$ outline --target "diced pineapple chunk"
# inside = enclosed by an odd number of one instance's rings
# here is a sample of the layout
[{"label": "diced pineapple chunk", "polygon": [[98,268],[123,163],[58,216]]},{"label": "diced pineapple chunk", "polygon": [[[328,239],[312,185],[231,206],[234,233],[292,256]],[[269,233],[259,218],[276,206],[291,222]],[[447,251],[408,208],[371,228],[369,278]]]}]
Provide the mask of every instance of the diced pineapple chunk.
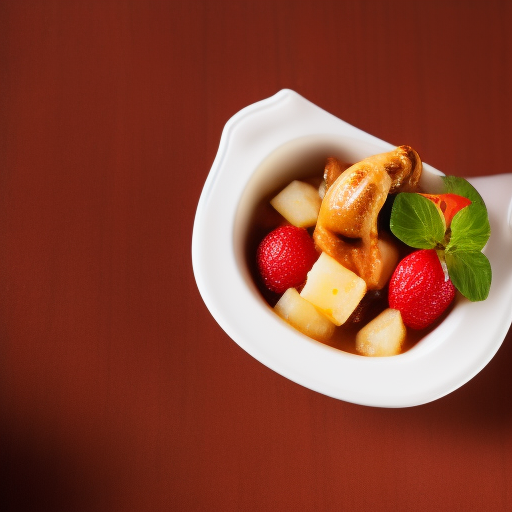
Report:
[{"label": "diced pineapple chunk", "polygon": [[315,306],[338,326],[343,324],[350,316],[365,294],[367,289],[365,281],[351,271],[347,269],[326,253],[322,253],[308,274],[306,283],[300,294],[304,298]]},{"label": "diced pineapple chunk", "polygon": [[309,302],[300,296],[298,292],[295,288],[289,288],[282,296],[274,307],[276,313],[298,330],[310,337],[319,341],[327,341],[332,335],[336,326],[325,316],[321,313]]},{"label": "diced pineapple chunk", "polygon": [[298,227],[302,227],[306,228],[314,226],[316,223],[321,203],[321,199],[317,189],[311,185],[302,181],[294,180],[270,201],[271,205],[289,222]]},{"label": "diced pineapple chunk", "polygon": [[406,336],[406,328],[402,320],[400,311],[388,308],[371,321],[356,334],[356,349],[359,354],[366,356],[391,356],[399,354]]},{"label": "diced pineapple chunk", "polygon": [[318,190],[318,194],[321,199],[323,200],[324,196],[325,197],[327,186],[325,179],[324,179],[319,186]]},{"label": "diced pineapple chunk", "polygon": [[398,263],[399,259],[399,252],[396,244],[386,232],[381,232],[380,237],[378,241],[378,245],[380,253],[380,257],[378,261],[380,275],[376,289],[381,289],[386,285]]}]

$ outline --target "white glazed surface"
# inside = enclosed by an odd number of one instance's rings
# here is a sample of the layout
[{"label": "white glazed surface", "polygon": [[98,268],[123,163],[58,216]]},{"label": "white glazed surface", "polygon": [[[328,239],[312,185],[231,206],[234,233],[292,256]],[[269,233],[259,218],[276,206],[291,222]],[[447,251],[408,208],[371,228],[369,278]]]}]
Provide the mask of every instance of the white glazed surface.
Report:
[{"label": "white glazed surface", "polygon": [[[443,323],[405,354],[386,358],[368,358],[346,353],[319,343],[301,334],[280,319],[263,300],[249,273],[244,247],[248,224],[255,204],[265,195],[303,172],[310,174],[312,165],[333,154],[349,161],[354,161],[395,147],[340,120],[290,90],[283,90],[272,97],[247,107],[231,118],[225,126],[216,158],[204,186],[196,213],[192,241],[192,264],[198,288],[208,309],[225,332],[242,348],[263,364],[296,383],[334,398],[363,405],[385,407],[408,407],[430,402],[455,390],[472,378],[491,360],[503,342],[512,321],[512,237],[511,220],[512,174],[470,179],[488,205],[492,235],[484,251],[493,266],[493,283],[487,300],[476,304],[459,297],[453,310]],[[430,191],[438,185],[440,172],[424,163],[423,183]]]}]

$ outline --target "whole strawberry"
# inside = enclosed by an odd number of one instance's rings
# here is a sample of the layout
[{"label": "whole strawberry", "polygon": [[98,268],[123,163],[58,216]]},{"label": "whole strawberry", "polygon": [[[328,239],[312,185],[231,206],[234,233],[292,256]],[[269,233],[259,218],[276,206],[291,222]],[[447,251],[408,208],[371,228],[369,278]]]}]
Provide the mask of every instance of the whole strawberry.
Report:
[{"label": "whole strawberry", "polygon": [[416,251],[405,257],[398,265],[393,274],[389,283],[389,307],[400,311],[405,325],[413,329],[422,329],[430,325],[444,312],[454,299],[456,290],[450,279],[445,280],[445,275],[435,249]]},{"label": "whole strawberry", "polygon": [[288,288],[300,286],[306,280],[307,274],[317,259],[319,255],[315,248],[313,240],[306,229],[289,225],[277,228],[268,234],[259,245],[257,252],[257,263],[260,274],[265,284],[268,289],[279,294],[284,293]]}]

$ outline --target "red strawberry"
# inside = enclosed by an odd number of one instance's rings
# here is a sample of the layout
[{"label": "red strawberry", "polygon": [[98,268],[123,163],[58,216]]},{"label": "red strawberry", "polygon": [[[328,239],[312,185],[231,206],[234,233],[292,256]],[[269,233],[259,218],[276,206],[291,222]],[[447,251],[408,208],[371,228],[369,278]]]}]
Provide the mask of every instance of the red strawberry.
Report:
[{"label": "red strawberry", "polygon": [[400,311],[405,325],[413,329],[423,329],[436,320],[446,309],[454,299],[456,290],[450,279],[445,280],[445,274],[435,250],[418,250],[405,257],[398,265],[393,274],[389,283],[389,306]]},{"label": "red strawberry", "polygon": [[257,263],[259,271],[267,288],[272,291],[280,294],[285,292],[288,288],[300,286],[306,279],[308,273],[318,257],[313,241],[306,229],[289,225],[277,228],[268,234],[259,245],[257,252]]}]

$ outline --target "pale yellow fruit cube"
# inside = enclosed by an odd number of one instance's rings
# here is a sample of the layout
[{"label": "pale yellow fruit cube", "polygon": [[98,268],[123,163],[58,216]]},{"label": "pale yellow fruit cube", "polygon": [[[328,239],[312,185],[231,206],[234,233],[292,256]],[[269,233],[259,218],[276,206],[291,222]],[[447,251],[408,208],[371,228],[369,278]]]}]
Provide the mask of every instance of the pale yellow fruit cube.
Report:
[{"label": "pale yellow fruit cube", "polygon": [[354,273],[343,266],[326,253],[322,253],[308,274],[306,283],[300,294],[304,298],[315,306],[338,326],[343,324],[350,316],[365,294],[367,289],[365,281]]},{"label": "pale yellow fruit cube", "polygon": [[270,201],[271,205],[289,222],[294,226],[306,228],[311,227],[316,224],[321,203],[321,199],[318,192],[318,189],[307,183],[295,179]]},{"label": "pale yellow fruit cube", "polygon": [[402,320],[400,311],[388,308],[381,313],[371,321],[356,334],[356,350],[360,355],[377,357],[382,356],[392,356],[400,353],[406,336],[406,328]]},{"label": "pale yellow fruit cube", "polygon": [[380,273],[376,289],[382,289],[388,282],[399,261],[399,252],[397,244],[392,240],[390,236],[385,233],[380,233],[380,237],[378,241],[378,245],[380,253],[380,257],[377,263],[378,269],[375,270]]},{"label": "pale yellow fruit cube", "polygon": [[321,313],[309,302],[300,296],[298,292],[295,288],[289,288],[282,296],[274,307],[275,312],[299,331],[314,339],[321,341],[326,341],[331,337],[335,330],[335,326],[326,316]]}]

